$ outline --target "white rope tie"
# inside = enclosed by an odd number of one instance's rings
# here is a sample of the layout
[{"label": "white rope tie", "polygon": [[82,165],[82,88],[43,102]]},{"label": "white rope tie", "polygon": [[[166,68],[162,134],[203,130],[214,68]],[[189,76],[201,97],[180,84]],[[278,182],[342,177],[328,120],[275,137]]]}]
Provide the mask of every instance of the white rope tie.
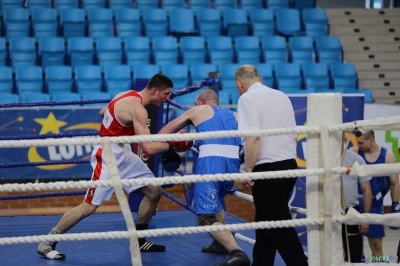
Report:
[{"label": "white rope tie", "polygon": [[325,266],[330,266],[331,262],[331,258],[332,232],[332,227],[333,205],[332,203],[333,195],[332,168],[330,152],[329,141],[329,133],[326,125],[322,125],[320,134],[321,138],[321,142],[327,145],[322,145],[322,150],[323,162],[325,173],[323,185],[324,199],[324,218],[325,216],[324,225],[324,247],[323,260]]},{"label": "white rope tie", "polygon": [[102,142],[102,146],[105,158],[109,171],[111,182],[113,187],[124,218],[126,223],[129,237],[130,249],[132,265],[142,266],[142,263],[137,233],[134,222],[132,214],[131,214],[129,205],[125,195],[123,189],[116,162],[116,161],[111,148],[111,143],[108,137],[104,137],[106,138],[101,138]]}]

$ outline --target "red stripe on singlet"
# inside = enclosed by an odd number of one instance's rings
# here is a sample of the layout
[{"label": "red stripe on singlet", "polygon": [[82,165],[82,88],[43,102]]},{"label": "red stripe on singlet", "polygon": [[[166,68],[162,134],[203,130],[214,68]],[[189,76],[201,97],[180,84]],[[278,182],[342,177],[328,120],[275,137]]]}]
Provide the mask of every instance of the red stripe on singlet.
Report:
[{"label": "red stripe on singlet", "polygon": [[[102,148],[99,148],[96,153],[96,166],[91,180],[94,181],[99,180],[100,178],[102,166]],[[87,193],[85,200],[85,202],[91,204],[92,202],[92,200],[96,190],[96,188],[90,188]]]}]

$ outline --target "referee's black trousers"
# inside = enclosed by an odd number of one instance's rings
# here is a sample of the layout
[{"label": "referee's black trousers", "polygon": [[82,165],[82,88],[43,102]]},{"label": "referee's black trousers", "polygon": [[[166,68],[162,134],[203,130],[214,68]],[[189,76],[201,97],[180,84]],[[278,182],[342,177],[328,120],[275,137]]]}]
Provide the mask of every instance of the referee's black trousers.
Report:
[{"label": "referee's black trousers", "polygon": [[[256,230],[256,242],[253,251],[253,262],[252,266],[273,266],[277,250],[287,266],[299,266],[308,265],[300,240],[294,227],[289,228],[259,229]],[[289,196],[296,182],[297,178],[285,178],[283,179],[271,179],[255,180],[252,190],[256,210],[255,221],[262,221],[292,220],[289,210],[288,205]],[[298,168],[295,159],[291,159],[277,162],[260,164],[254,167],[253,172],[275,171],[296,169]]]}]

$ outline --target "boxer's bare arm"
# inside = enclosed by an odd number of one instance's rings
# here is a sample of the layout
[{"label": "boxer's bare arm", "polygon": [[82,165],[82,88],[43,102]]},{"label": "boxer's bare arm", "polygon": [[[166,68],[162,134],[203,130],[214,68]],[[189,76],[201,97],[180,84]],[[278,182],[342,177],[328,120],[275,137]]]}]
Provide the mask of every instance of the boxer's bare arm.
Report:
[{"label": "boxer's bare arm", "polygon": [[100,110],[99,114],[103,119],[104,115],[104,114],[108,107],[108,105],[104,107]]},{"label": "boxer's bare arm", "polygon": [[186,126],[193,123],[192,122],[191,120],[195,109],[196,108],[192,108],[183,113],[183,114],[170,122],[162,128],[159,132],[159,134],[164,134],[175,133],[182,129]]},{"label": "boxer's bare arm", "polygon": [[[392,201],[397,202],[399,202],[400,187],[399,182],[399,176],[397,175],[390,175],[389,178],[391,193],[391,195]],[[397,162],[396,158],[392,152],[391,151],[387,151],[385,161],[385,163],[390,164],[396,164]]]},{"label": "boxer's bare arm", "polygon": [[[136,135],[148,135],[151,133],[150,132],[147,126],[148,115],[147,111],[143,106],[139,105],[133,105],[135,106],[130,109],[130,113],[132,117],[133,125]],[[139,144],[143,150],[145,154],[150,156],[159,153],[166,151],[169,149],[169,144],[166,142],[147,142],[145,143],[141,143]]]}]

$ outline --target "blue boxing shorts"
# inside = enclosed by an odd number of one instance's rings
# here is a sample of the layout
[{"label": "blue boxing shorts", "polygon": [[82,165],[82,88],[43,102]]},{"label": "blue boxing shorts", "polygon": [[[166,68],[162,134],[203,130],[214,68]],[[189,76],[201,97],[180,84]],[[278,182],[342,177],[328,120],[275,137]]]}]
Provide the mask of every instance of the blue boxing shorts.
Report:
[{"label": "blue boxing shorts", "polygon": [[[209,182],[198,182],[193,184],[194,194],[194,205],[196,214],[215,214],[222,210],[223,207],[220,199],[228,194],[228,189],[234,186],[234,181],[213,181]],[[238,173],[240,168],[240,159],[217,156],[207,156],[205,157],[200,157],[197,162],[196,170],[196,174],[200,175],[211,174]]]},{"label": "blue boxing shorts", "polygon": [[[365,236],[372,238],[381,238],[385,237],[385,235],[384,226],[380,224],[369,224],[369,229]],[[377,214],[383,214],[383,196],[378,193],[378,197],[374,195],[372,196],[372,200],[370,213]],[[359,196],[359,205],[360,213],[363,213],[364,208],[363,203],[363,198]]]}]

